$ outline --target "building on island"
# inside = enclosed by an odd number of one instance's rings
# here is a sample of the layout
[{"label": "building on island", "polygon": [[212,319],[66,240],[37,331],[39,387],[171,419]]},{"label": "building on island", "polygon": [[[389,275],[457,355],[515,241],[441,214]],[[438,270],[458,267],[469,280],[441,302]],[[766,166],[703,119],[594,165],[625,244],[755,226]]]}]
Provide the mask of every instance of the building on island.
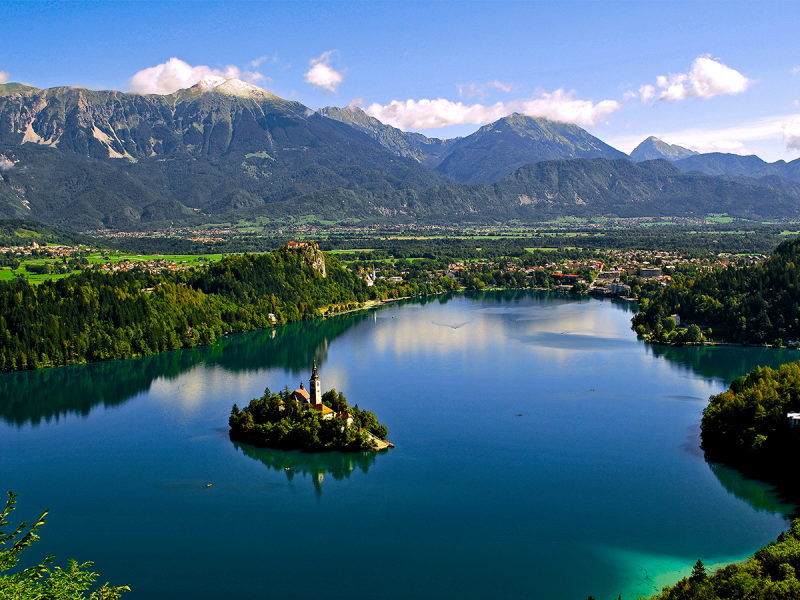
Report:
[{"label": "building on island", "polygon": [[322,419],[345,418],[349,426],[353,421],[352,416],[346,412],[342,412],[338,413],[322,403],[322,390],[315,359],[314,358],[312,373],[309,383],[309,390],[305,389],[303,382],[300,383],[300,387],[291,393],[291,398],[297,402],[305,410],[313,409],[322,412]]}]

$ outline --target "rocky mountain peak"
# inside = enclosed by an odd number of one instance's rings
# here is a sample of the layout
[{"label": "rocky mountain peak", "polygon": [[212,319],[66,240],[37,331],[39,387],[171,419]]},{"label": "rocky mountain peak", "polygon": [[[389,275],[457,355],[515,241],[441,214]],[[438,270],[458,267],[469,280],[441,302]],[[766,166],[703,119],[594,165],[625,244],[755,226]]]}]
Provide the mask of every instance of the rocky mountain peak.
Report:
[{"label": "rocky mountain peak", "polygon": [[272,99],[277,97],[264,89],[236,78],[226,78],[218,76],[210,76],[205,78],[190,88],[190,91],[202,93],[211,92],[215,92],[232,96],[256,99]]}]

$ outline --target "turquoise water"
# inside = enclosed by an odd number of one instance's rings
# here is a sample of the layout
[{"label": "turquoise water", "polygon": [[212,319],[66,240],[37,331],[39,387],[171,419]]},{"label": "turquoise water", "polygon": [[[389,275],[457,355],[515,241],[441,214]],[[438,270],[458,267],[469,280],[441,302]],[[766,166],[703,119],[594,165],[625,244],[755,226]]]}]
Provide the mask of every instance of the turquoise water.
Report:
[{"label": "turquoise water", "polygon": [[[775,366],[798,358],[797,352],[735,348],[689,349],[647,347],[629,330],[630,304],[526,292],[496,292],[399,303],[377,310],[226,338],[212,347],[174,352],[145,359],[0,376],[0,487],[22,493],[14,523],[52,508],[40,542],[22,554],[25,566],[54,552],[58,563],[92,560],[103,581],[131,585],[130,599],[255,597],[294,598],[491,598],[606,599],[651,594],[689,571],[699,557],[708,565],[742,559],[785,529],[790,510],[765,484],[743,479],[737,472],[705,461],[699,448],[699,419],[709,395],[725,389],[732,379],[759,365]],[[377,454],[309,454],[255,448],[228,440],[227,419],[231,405],[306,380],[315,357],[324,389],[343,390],[349,402],[374,411],[397,447]]]}]

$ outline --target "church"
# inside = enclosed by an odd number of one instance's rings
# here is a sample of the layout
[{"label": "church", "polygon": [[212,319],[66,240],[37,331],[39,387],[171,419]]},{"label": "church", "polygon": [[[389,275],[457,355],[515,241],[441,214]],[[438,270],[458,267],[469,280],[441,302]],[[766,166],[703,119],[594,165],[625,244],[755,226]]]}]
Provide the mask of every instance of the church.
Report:
[{"label": "church", "polygon": [[320,380],[317,370],[316,361],[314,358],[312,373],[309,383],[309,389],[306,390],[303,383],[300,383],[300,387],[292,392],[291,397],[304,409],[312,409],[322,412],[322,419],[345,418],[349,425],[354,420],[347,412],[337,413],[332,409],[322,403],[322,392]]}]

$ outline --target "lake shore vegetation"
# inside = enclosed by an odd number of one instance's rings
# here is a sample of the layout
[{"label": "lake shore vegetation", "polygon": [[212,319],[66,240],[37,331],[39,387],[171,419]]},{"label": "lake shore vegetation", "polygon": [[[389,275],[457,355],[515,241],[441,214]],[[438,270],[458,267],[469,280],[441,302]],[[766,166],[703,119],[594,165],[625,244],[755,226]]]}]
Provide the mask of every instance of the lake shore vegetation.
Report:
[{"label": "lake shore vegetation", "polygon": [[767,344],[779,347],[791,340],[794,344],[800,336],[800,273],[797,266],[800,261],[800,240],[796,239],[779,244],[766,261],[753,265],[735,266],[709,271],[694,268],[676,269],[667,284],[643,287],[640,292],[640,311],[631,321],[638,334],[648,340],[663,343],[673,343],[681,340],[669,321],[672,315],[679,315],[681,324],[690,323],[698,327],[711,328],[715,338],[742,344]]},{"label": "lake shore vegetation", "polygon": [[776,540],[758,550],[746,562],[729,564],[712,574],[708,573],[700,559],[695,564],[689,577],[684,577],[674,585],[664,587],[660,593],[653,596],[649,600],[726,600],[737,599],[760,600],[792,600],[800,597],[800,581],[796,578],[800,565],[800,519],[793,521],[789,530],[779,535]]},{"label": "lake shore vegetation", "polygon": [[786,415],[800,411],[800,361],[782,365],[776,370],[766,367],[758,368],[733,382],[727,391],[710,397],[709,405],[704,409],[701,424],[702,447],[709,460],[725,463],[750,475],[777,484],[780,490],[794,500],[800,499],[800,486],[793,471],[786,463],[786,457],[796,456],[800,447],[800,427],[793,427],[793,421]]}]

